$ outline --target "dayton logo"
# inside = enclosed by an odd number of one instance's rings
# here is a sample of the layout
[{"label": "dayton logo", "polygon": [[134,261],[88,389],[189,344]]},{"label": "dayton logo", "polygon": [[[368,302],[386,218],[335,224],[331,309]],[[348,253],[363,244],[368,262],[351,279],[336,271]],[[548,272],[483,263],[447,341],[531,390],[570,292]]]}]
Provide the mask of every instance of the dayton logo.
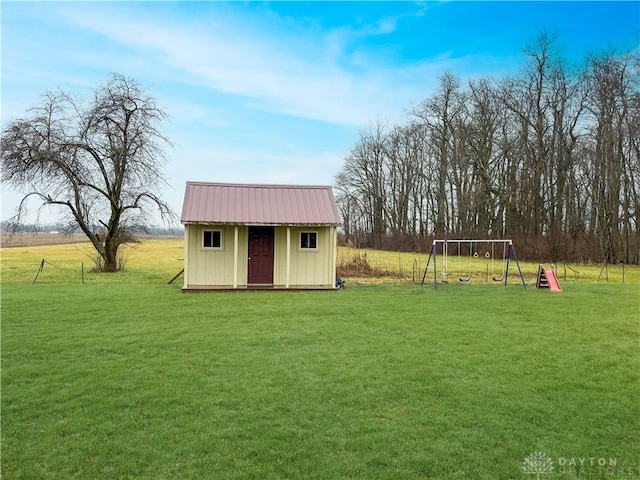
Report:
[{"label": "dayton logo", "polygon": [[540,480],[540,475],[552,474],[554,467],[551,457],[541,452],[535,452],[524,458],[522,469],[525,474],[532,475],[536,475],[536,480]]}]

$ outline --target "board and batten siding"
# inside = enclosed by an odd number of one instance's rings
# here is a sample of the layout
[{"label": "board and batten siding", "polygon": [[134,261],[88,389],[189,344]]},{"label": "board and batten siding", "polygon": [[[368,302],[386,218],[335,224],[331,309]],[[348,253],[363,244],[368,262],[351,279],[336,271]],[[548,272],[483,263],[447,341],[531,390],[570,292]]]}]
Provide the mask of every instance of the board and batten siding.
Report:
[{"label": "board and batten siding", "polygon": [[[290,228],[290,236],[289,279],[288,286],[293,288],[314,286],[331,288],[335,286],[336,228],[324,226],[314,227],[315,226],[293,227],[280,227],[275,229],[274,286],[287,286],[287,228]],[[317,232],[317,249],[300,249],[300,236],[301,232]]]},{"label": "board and batten siding", "polygon": [[[188,224],[185,227],[185,260],[184,289],[197,289],[210,287],[219,288],[247,287],[248,255],[248,226]],[[291,288],[307,288],[312,287],[335,288],[336,256],[336,228],[331,226],[277,226],[274,232],[274,287]],[[204,230],[220,230],[222,234],[222,245],[220,249],[207,249],[202,246]],[[300,249],[300,232],[317,232],[317,249]],[[289,253],[288,270],[289,274],[287,279],[287,231],[289,231]],[[235,232],[237,227],[238,232],[237,247],[237,259],[234,255]]]},{"label": "board and batten siding", "polygon": [[[234,255],[234,246],[235,226],[223,225],[209,225],[187,224],[185,228],[185,257],[184,288],[215,286],[219,287],[226,286],[230,287],[234,285],[234,268],[235,264]],[[247,285],[248,229],[244,226],[238,226],[237,276],[235,279],[238,285]],[[222,234],[222,248],[218,250],[202,248],[203,234],[204,230],[220,230]]]}]

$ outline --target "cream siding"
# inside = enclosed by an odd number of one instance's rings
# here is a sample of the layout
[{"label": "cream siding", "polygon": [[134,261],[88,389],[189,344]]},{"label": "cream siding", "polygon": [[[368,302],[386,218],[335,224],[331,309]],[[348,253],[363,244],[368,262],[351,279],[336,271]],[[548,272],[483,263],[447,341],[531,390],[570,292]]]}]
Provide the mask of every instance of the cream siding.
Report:
[{"label": "cream siding", "polygon": [[[185,224],[184,289],[231,288],[247,288],[248,252],[248,226]],[[336,227],[322,226],[277,226],[274,232],[274,288],[335,288],[336,254]],[[222,246],[220,250],[202,248],[203,230],[220,230],[222,234]],[[300,232],[317,232],[317,248],[312,250],[300,248]],[[290,236],[289,257],[287,255],[287,230]],[[234,253],[237,244],[237,255]]]},{"label": "cream siding", "polygon": [[[289,288],[304,287],[332,287],[335,282],[335,240],[334,227],[316,227],[312,226],[296,227],[291,226],[290,232]],[[287,275],[287,227],[278,227],[275,231],[274,286],[286,286]],[[300,232],[317,232],[317,249],[300,249]]]},{"label": "cream siding", "polygon": [[[219,226],[187,224],[185,228],[185,283],[184,288],[213,287],[233,287],[235,279],[238,286],[246,285],[247,279],[247,256],[248,234],[247,227],[238,227],[238,246],[237,259],[234,253],[234,244],[235,226]],[[222,234],[222,249],[206,249],[202,247],[203,230],[220,230]],[[237,270],[233,268],[237,264]]]}]

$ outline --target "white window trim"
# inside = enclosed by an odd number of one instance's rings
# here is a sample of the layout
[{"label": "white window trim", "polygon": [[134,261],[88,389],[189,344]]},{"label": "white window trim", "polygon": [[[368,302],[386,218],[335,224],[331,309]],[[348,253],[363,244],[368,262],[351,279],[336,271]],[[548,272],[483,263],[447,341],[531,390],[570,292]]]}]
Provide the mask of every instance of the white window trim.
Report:
[{"label": "white window trim", "polygon": [[[222,229],[216,229],[206,228],[202,230],[200,246],[201,250],[206,251],[224,251],[224,233]],[[205,232],[219,232],[220,236],[220,247],[205,247],[204,242]]]},{"label": "white window trim", "polygon": [[[318,252],[319,250],[320,236],[318,230],[304,230],[299,232],[298,239],[297,250],[300,252]],[[316,237],[316,248],[302,248],[302,235],[310,233],[314,233]]]}]

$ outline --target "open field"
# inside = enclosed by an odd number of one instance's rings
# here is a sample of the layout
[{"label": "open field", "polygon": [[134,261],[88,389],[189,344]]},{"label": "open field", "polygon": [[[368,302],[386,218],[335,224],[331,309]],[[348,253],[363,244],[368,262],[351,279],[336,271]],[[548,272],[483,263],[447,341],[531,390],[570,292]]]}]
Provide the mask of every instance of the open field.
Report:
[{"label": "open field", "polygon": [[[261,479],[536,479],[535,470],[522,470],[524,459],[539,451],[552,458],[553,472],[540,478],[621,479],[640,478],[640,285],[636,269],[629,268],[627,284],[567,279],[562,294],[510,286],[447,284],[435,289],[408,284],[406,277],[387,279],[397,284],[359,285],[354,277],[343,292],[241,292],[181,295],[181,282],[165,284],[182,266],[182,241],[148,240],[130,249],[126,271],[115,274],[86,273],[86,285],[80,285],[80,262],[90,265],[90,247],[81,244],[2,249],[1,317],[2,321],[2,478]],[[48,261],[36,285],[30,285],[42,258]],[[389,264],[411,256],[389,254]]]},{"label": "open field", "polygon": [[87,237],[83,234],[74,234],[66,235],[55,233],[39,233],[37,234],[25,233],[13,235],[5,234],[0,234],[0,245],[4,248],[36,246],[59,245],[64,244],[83,243],[87,242]]},{"label": "open field", "polygon": [[[70,244],[88,243],[87,237],[83,234],[71,234],[67,235],[58,233],[26,233],[11,235],[2,233],[0,236],[0,248],[7,248],[25,247],[36,246],[46,246]],[[153,238],[160,239],[172,241],[182,241],[182,235],[175,236],[165,236],[167,237],[157,236]],[[150,237],[141,237],[147,239]]]},{"label": "open field", "polygon": [[[82,267],[84,263],[86,283],[161,283],[166,282],[182,269],[183,243],[181,238],[154,238],[125,246],[126,271],[108,275],[91,272],[95,252],[88,242],[65,244],[12,247],[0,249],[2,283],[31,283],[35,277],[42,259],[47,260],[43,271],[38,277],[37,283],[80,283],[82,279]],[[350,283],[420,283],[428,254],[398,252],[386,252],[367,249],[338,248],[338,271]],[[605,283],[607,278],[612,283],[622,283],[624,270],[624,283],[640,284],[640,266],[609,265],[604,272],[601,265],[568,265],[560,264],[556,267],[560,282],[598,282]],[[500,258],[493,259],[450,256],[448,263],[448,275],[442,275],[443,263],[440,255],[438,261],[438,281],[446,280],[451,284],[458,284],[458,277],[472,275],[471,284],[498,284],[492,280],[492,276],[498,276],[504,267]],[[520,262],[527,284],[535,284],[538,263]],[[511,262],[509,269],[509,283],[515,285],[520,282],[515,262]],[[426,281],[433,282],[433,269],[431,265]],[[29,236],[21,241],[29,243]]]},{"label": "open field", "polygon": [[126,270],[109,275],[93,272],[93,259],[96,254],[91,244],[87,242],[63,244],[5,248],[0,249],[1,269],[1,280],[3,284],[12,283],[31,283],[35,278],[42,260],[46,261],[43,271],[38,275],[37,283],[81,283],[83,266],[84,267],[86,283],[165,283],[183,268],[183,239],[148,239],[139,243],[124,245],[123,250],[126,261]]},{"label": "open field", "polygon": [[[375,282],[384,282],[417,283],[421,281],[428,255],[409,252],[394,252],[369,249],[353,249],[339,246],[338,253],[338,266],[347,266],[345,270],[356,275],[346,275],[357,281],[370,282],[372,278],[380,277]],[[437,277],[439,282],[459,283],[458,278],[471,276],[471,284],[494,284],[493,277],[500,277],[506,265],[502,260],[501,253],[494,259],[484,257],[483,253],[477,258],[466,256],[449,256],[447,264],[447,275],[443,273],[444,268],[442,256],[437,256]],[[605,282],[620,283],[640,283],[640,267],[632,265],[608,265],[604,270],[602,264],[571,264],[559,263],[555,265],[545,262],[547,268],[554,266],[560,281],[577,282]],[[534,284],[538,268],[538,262],[519,262],[526,282]],[[516,264],[512,259],[509,266],[509,283],[517,285],[520,281]],[[433,283],[433,262],[429,267],[425,282]]]}]

